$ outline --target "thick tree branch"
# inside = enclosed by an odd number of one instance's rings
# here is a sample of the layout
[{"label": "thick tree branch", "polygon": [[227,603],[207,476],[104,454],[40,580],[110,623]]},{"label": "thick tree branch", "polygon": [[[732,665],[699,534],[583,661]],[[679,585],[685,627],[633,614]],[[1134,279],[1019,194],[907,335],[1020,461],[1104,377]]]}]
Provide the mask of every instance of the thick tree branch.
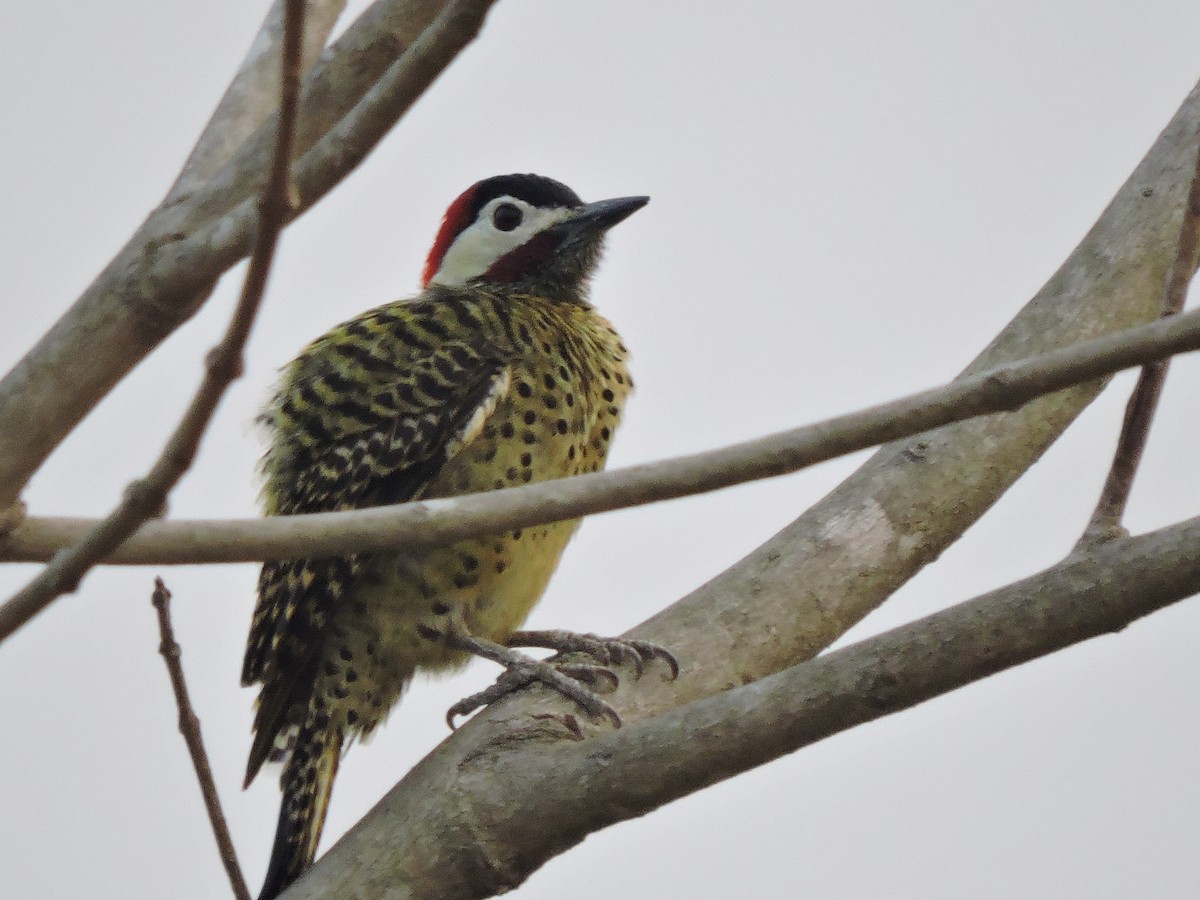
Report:
[{"label": "thick tree branch", "polygon": [[[164,203],[177,203],[204,185],[234,157],[238,150],[276,108],[280,94],[280,55],[283,38],[285,0],[275,0],[237,73],[211,116],[177,180],[168,193]],[[345,0],[306,0],[304,18],[305,24],[301,56],[301,72],[309,71],[321,53],[336,22],[346,6]]]},{"label": "thick tree branch", "polygon": [[243,288],[225,335],[209,354],[204,378],[183,416],[148,475],[128,487],[119,506],[75,544],[55,555],[42,571],[0,608],[0,640],[4,639],[62,594],[76,590],[80,579],[146,521],[160,513],[169,494],[192,463],[218,405],[229,385],[242,374],[244,348],[263,298],[278,239],[290,213],[290,159],[298,99],[304,6],[303,0],[286,0],[281,66],[278,127],[268,180],[257,203],[257,232]]},{"label": "thick tree branch", "polygon": [[[223,272],[250,252],[256,222],[253,195],[270,158],[262,135],[275,124],[270,117],[229,164],[201,189],[157,209],[64,316],[0,383],[0,511],[11,506],[25,483],[58,443],[109,390],[162,340],[196,311]],[[463,46],[476,35],[493,0],[380,0],[341,38],[305,80],[306,117],[298,150],[308,150],[292,176],[300,195],[300,210],[308,208],[352,170]],[[404,37],[415,29],[422,36],[410,47]]]},{"label": "thick tree branch", "polygon": [[1118,631],[1139,618],[1200,591],[1200,518],[1152,534],[1100,545],[1039,574],[835,652],[616,730],[601,730],[581,742],[551,719],[493,712],[445,742],[283,897],[288,900],[323,897],[478,898],[512,889],[548,860],[600,828],[631,818],[849,728],[907,708],[1000,671],[1092,637]]},{"label": "thick tree branch", "polygon": [[[150,521],[107,559],[110,563],[145,564],[252,561],[437,545],[444,542],[704,492],[795,471],[846,454],[946,424],[1017,407],[1036,397],[1171,353],[1200,349],[1200,311],[1097,338],[961,379],[948,385],[825,421],[713,451],[675,459],[473,496],[420,502],[357,511],[229,521]],[[29,518],[0,542],[0,560],[39,561],[78,541],[95,523],[89,520]]]}]

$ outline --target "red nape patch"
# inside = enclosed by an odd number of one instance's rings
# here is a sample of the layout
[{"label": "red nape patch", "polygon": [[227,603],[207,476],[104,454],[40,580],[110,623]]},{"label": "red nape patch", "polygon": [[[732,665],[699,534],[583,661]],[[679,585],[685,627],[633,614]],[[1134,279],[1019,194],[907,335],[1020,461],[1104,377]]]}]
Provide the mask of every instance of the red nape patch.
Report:
[{"label": "red nape patch", "polygon": [[544,230],[527,241],[496,260],[483,276],[484,281],[494,283],[512,283],[537,270],[546,259],[552,255],[562,239],[550,230]]},{"label": "red nape patch", "polygon": [[458,235],[470,225],[477,211],[472,201],[478,186],[478,182],[461,194],[449,207],[444,215],[442,223],[426,261],[422,275],[422,287],[426,287],[437,272],[449,248]]}]

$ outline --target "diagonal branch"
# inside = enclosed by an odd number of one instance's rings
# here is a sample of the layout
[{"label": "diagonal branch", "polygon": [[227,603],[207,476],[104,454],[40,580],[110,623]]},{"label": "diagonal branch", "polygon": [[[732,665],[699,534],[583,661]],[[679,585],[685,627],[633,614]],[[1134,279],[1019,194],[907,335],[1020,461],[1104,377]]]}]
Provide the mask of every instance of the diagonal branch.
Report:
[{"label": "diagonal branch", "polygon": [[[1034,398],[1175,352],[1200,349],[1200,311],[1087,341],[961,379],[951,384],[832,419],[713,451],[616,470],[464,497],[433,500],[365,510],[231,521],[150,521],[106,560],[112,563],[141,564],[253,561],[432,546],[454,540],[690,495],[795,471],[890,440],[909,437],[935,427],[1021,406]],[[41,561],[77,541],[91,524],[87,520],[30,518],[0,543],[0,560]],[[6,628],[6,611],[0,607],[0,635]]]},{"label": "diagonal branch", "polygon": [[[281,51],[283,38],[285,0],[275,0],[238,71],[209,120],[164,203],[175,204],[202,187],[235,156],[239,149],[276,108],[280,94]],[[337,20],[346,7],[346,0],[306,0],[301,58],[301,73],[309,71],[320,55]]]},{"label": "diagonal branch", "polygon": [[30,619],[61,594],[75,590],[81,578],[98,562],[108,555],[144,522],[160,513],[171,490],[191,465],[218,404],[229,384],[242,373],[244,347],[263,297],[278,238],[290,214],[289,169],[300,78],[303,0],[287,0],[285,18],[278,132],[268,180],[258,204],[258,231],[241,295],[222,341],[208,355],[204,379],[152,469],[142,480],[129,485],[119,506],[72,547],[55,555],[39,574],[4,605],[4,617],[16,627]]},{"label": "diagonal branch", "polygon": [[[744,686],[734,688],[616,730],[602,730],[583,740],[520,714],[534,708],[533,697],[467,725],[416,768],[283,897],[290,900],[351,895],[351,885],[389,885],[388,897],[477,898],[511,890],[544,863],[596,830],[644,814],[671,801],[858,725],[905,709],[998,672],[1093,637],[1120,630],[1137,619],[1200,591],[1200,518],[1155,533],[1100,545],[1034,576]],[[437,835],[438,853],[429,853],[428,835]]]}]

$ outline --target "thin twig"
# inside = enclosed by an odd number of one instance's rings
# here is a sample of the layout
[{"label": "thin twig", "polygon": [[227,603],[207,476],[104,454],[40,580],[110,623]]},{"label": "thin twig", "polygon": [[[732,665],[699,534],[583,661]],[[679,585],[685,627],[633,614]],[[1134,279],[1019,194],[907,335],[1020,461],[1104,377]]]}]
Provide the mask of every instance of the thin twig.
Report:
[{"label": "thin twig", "polygon": [[[1079,547],[1125,535],[1122,521],[1139,464],[1142,457],[1169,368],[1169,360],[1163,359],[1144,365],[1126,409],[1113,461],[1095,509],[1076,547]],[[1164,318],[1179,315],[1183,310],[1189,285],[1200,263],[1200,149],[1196,161],[1174,256],[1164,291],[1161,314]]]},{"label": "thin twig", "polygon": [[[937,388],[825,421],[716,450],[621,469],[473,495],[352,511],[240,520],[150,521],[106,561],[115,564],[179,564],[252,561],[432,546],[469,537],[696,494],[754,480],[785,474],[884,442],[903,438],[954,422],[1018,407],[1035,397],[1174,353],[1200,349],[1200,310],[1165,321],[1160,320],[992,369]],[[87,519],[30,517],[0,543],[0,560],[42,561],[93,524]],[[0,640],[10,631],[7,608],[0,608]]]},{"label": "thin twig", "polygon": [[233,891],[238,900],[250,900],[251,896],[241,871],[235,850],[222,809],[208,758],[202,739],[200,723],[190,702],[181,662],[181,649],[174,636],[169,607],[171,594],[161,578],[156,578],[152,601],[157,613],[160,635],[159,651],[163,657],[169,674],[179,714],[178,726],[186,744],[194,766],[219,852],[231,883]]},{"label": "thin twig", "polygon": [[82,577],[133,533],[141,524],[160,513],[171,490],[193,462],[201,440],[228,385],[242,373],[242,352],[262,299],[279,235],[291,213],[289,174],[293,133],[296,114],[304,0],[289,0],[286,7],[278,131],[270,173],[259,202],[258,227],[247,274],[234,314],[221,342],[207,355],[205,376],[182,419],[147,476],[129,486],[120,505],[74,546],[55,555],[43,571],[7,602],[1,610],[18,628],[63,593],[74,591]]}]

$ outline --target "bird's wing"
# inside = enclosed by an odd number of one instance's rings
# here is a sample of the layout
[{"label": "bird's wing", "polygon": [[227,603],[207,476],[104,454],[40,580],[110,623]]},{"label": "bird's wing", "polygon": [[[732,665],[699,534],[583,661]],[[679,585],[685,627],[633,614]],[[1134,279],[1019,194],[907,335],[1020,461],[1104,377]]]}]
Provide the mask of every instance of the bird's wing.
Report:
[{"label": "bird's wing", "polygon": [[[292,365],[266,419],[275,432],[265,462],[267,512],[282,515],[358,508],[401,502],[418,497],[447,461],[482,430],[497,405],[508,392],[512,374],[505,356],[481,341],[443,342],[432,346],[400,341],[370,343],[351,331],[352,322],[315,343]],[[365,565],[362,555],[265,563],[259,579],[259,601],[253,618],[242,676],[243,685],[264,682],[255,729],[258,734],[251,760],[252,771],[269,755],[272,739],[287,727],[289,706],[305,700],[310,680],[304,672],[332,610]]]}]

